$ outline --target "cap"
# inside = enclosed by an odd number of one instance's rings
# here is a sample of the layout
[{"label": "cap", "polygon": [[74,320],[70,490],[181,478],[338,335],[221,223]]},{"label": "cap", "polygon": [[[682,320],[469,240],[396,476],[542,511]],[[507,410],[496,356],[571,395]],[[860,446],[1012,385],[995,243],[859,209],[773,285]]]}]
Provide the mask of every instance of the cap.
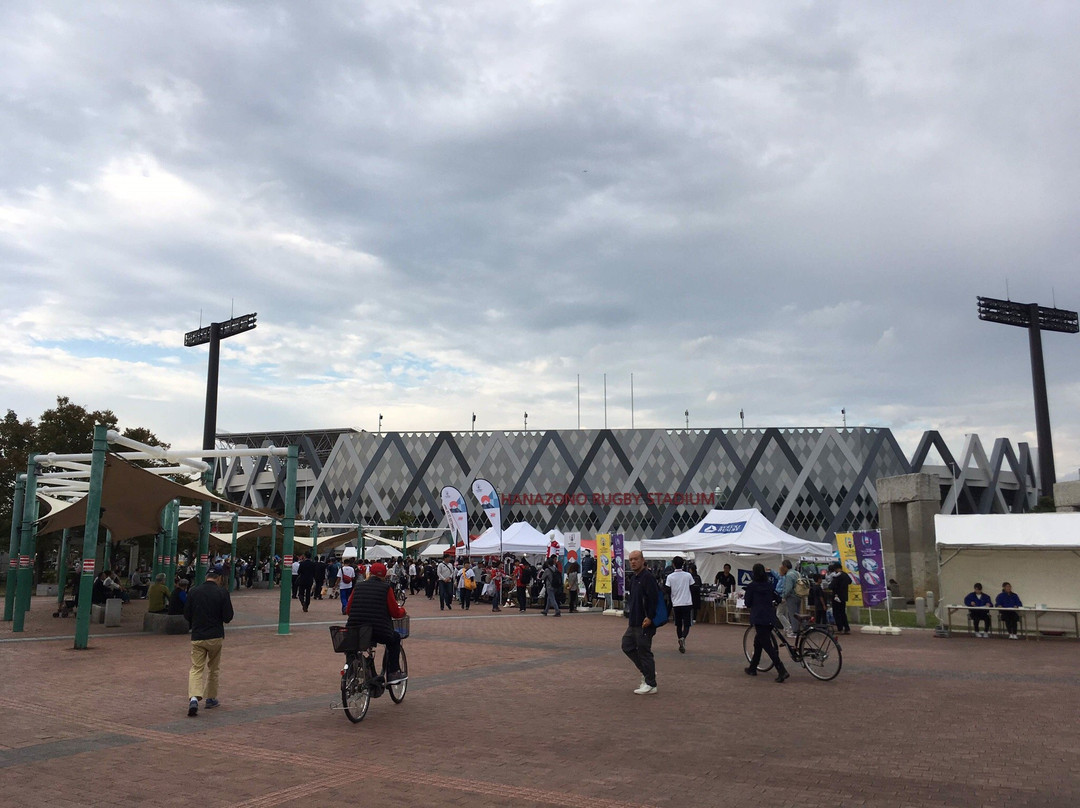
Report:
[{"label": "cap", "polygon": [[206,575],[211,576],[221,577],[223,574],[223,568],[219,565],[211,565],[207,570]]},{"label": "cap", "polygon": [[370,565],[370,574],[382,577],[387,574],[387,568],[385,564],[381,562],[376,562]]}]

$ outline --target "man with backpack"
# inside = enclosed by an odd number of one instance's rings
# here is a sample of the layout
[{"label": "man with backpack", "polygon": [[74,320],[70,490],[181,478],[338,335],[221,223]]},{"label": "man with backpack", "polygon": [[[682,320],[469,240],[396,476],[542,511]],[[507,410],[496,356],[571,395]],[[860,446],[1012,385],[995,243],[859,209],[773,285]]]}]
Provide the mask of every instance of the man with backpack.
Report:
[{"label": "man with backpack", "polygon": [[642,681],[635,694],[648,695],[657,693],[655,662],[651,647],[656,628],[654,622],[659,605],[663,603],[657,583],[652,573],[646,566],[641,551],[635,550],[628,555],[632,573],[628,598],[629,610],[629,624],[621,642],[621,648],[642,674]]}]

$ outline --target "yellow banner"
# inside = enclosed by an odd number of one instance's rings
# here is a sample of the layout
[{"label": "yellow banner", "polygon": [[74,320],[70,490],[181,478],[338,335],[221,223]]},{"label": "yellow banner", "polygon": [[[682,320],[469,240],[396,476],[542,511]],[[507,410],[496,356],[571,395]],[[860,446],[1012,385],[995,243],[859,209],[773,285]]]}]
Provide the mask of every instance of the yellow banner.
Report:
[{"label": "yellow banner", "polygon": [[862,592],[860,582],[859,567],[852,533],[836,533],[838,551],[841,564],[852,580],[852,584],[849,588],[847,605],[862,607],[863,603]]},{"label": "yellow banner", "polygon": [[595,584],[595,591],[599,594],[610,594],[612,590],[612,572],[611,539],[610,534],[597,534],[596,538],[597,558],[597,570]]}]

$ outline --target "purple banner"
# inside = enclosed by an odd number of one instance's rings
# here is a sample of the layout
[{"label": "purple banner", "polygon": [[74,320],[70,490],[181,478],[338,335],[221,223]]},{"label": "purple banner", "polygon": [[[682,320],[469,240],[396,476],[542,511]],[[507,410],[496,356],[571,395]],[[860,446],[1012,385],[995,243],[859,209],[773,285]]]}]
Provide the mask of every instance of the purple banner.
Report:
[{"label": "purple banner", "polygon": [[625,574],[624,563],[624,534],[618,533],[614,533],[611,537],[612,567],[613,571],[612,594],[614,599],[622,599],[624,590],[624,578]]},{"label": "purple banner", "polygon": [[868,606],[873,606],[884,602],[888,597],[880,535],[879,531],[860,531],[852,533],[860,573],[863,603]]}]

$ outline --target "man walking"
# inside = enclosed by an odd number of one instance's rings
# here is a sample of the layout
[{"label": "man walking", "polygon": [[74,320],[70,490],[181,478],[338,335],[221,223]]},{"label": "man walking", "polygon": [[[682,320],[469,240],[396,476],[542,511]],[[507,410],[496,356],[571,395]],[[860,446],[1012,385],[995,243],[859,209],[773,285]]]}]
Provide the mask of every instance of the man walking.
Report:
[{"label": "man walking", "polygon": [[630,553],[629,559],[632,575],[630,579],[629,606],[629,624],[623,636],[621,645],[622,649],[642,674],[642,683],[633,693],[641,695],[657,694],[657,687],[654,657],[651,648],[652,640],[656,630],[650,616],[655,615],[660,594],[656,580],[646,566],[641,551],[635,550]]},{"label": "man walking", "polygon": [[852,580],[839,562],[835,562],[829,567],[832,572],[829,587],[832,593],[834,621],[838,633],[850,634],[850,627],[846,610],[850,587]]},{"label": "man walking", "polygon": [[213,566],[206,572],[206,582],[188,592],[184,614],[191,628],[191,664],[188,689],[189,693],[188,717],[197,716],[199,701],[205,696],[207,709],[218,707],[218,688],[221,654],[224,635],[224,625],[233,619],[234,613],[227,588],[221,586],[222,572],[221,567]]},{"label": "man walking", "polygon": [[557,591],[561,589],[560,576],[552,559],[545,561],[543,568],[542,577],[545,590],[545,603],[541,613],[546,617],[550,609],[554,608],[554,613],[556,617],[562,616],[557,596]]},{"label": "man walking", "polygon": [[299,564],[295,578],[298,597],[304,612],[308,612],[315,575],[315,564],[312,560],[312,553],[309,551],[304,554],[304,558]]},{"label": "man walking", "polygon": [[441,562],[438,564],[436,572],[438,580],[440,611],[447,609],[452,609],[453,592],[454,572],[453,568],[444,556]]},{"label": "man walking", "polygon": [[685,643],[692,623],[693,609],[693,600],[691,592],[691,587],[694,583],[693,575],[683,569],[684,565],[684,559],[677,556],[672,560],[673,572],[666,577],[665,586],[670,594],[677,639],[680,653],[685,653]]},{"label": "man walking", "polygon": [[798,617],[801,600],[795,590],[799,575],[794,571],[791,561],[784,559],[780,564],[781,584],[781,606],[782,612],[787,621],[786,632],[788,638],[794,638],[799,630],[800,622]]}]

